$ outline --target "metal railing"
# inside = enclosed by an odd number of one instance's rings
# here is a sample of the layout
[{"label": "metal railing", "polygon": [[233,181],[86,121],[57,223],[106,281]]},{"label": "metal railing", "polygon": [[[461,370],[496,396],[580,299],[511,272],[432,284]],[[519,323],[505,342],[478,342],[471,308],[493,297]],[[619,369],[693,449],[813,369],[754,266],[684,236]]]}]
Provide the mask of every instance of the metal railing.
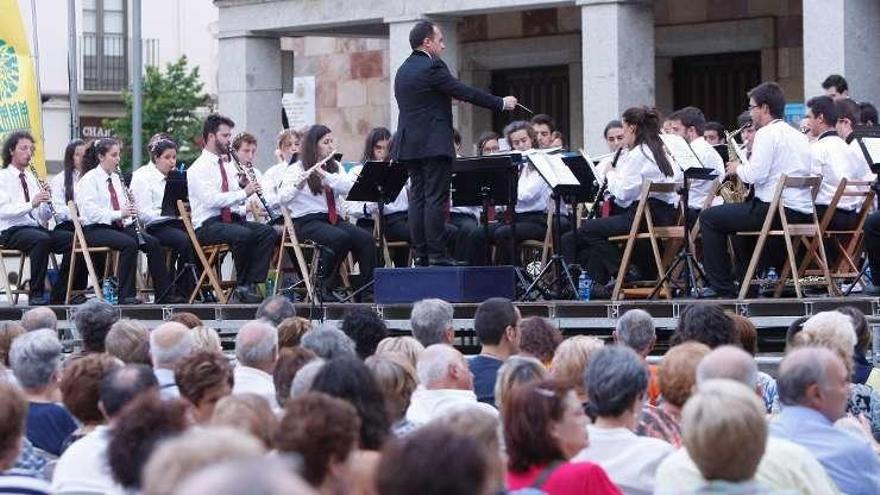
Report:
[{"label": "metal railing", "polygon": [[[117,34],[111,34],[97,35],[90,32],[81,36],[78,47],[82,89],[88,91],[123,91],[127,89],[130,81],[131,39],[125,36]],[[159,39],[142,39],[143,53],[143,66],[158,65],[159,61]]]}]

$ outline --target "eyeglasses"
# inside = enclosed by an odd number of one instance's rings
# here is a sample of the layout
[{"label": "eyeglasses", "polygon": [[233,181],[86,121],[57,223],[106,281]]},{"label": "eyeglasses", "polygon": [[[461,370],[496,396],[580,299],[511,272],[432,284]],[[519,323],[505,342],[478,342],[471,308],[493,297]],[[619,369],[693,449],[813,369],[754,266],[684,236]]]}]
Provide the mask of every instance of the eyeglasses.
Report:
[{"label": "eyeglasses", "polygon": [[761,105],[749,105],[748,108],[748,110],[751,110],[760,108]]}]

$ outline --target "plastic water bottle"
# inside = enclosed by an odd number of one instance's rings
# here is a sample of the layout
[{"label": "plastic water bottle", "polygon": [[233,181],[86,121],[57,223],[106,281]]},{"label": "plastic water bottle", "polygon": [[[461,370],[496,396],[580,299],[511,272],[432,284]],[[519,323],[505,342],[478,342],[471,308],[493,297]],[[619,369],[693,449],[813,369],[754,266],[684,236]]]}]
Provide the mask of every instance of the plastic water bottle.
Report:
[{"label": "plastic water bottle", "polygon": [[767,271],[766,278],[768,285],[773,286],[778,282],[779,276],[775,268],[776,267],[769,267]]},{"label": "plastic water bottle", "polygon": [[270,297],[275,295],[275,277],[274,270],[270,270],[269,276],[267,278],[265,284],[266,293],[266,297]]},{"label": "plastic water bottle", "polygon": [[872,276],[872,272],[869,264],[866,268],[865,272],[865,276],[868,282],[873,285],[876,285]]},{"label": "plastic water bottle", "polygon": [[102,296],[105,302],[111,304],[115,304],[114,299],[114,292],[111,280],[108,278],[104,278],[102,284]]},{"label": "plastic water bottle", "polygon": [[578,281],[578,295],[580,300],[585,301],[589,301],[590,299],[593,282],[586,270],[581,272]]}]

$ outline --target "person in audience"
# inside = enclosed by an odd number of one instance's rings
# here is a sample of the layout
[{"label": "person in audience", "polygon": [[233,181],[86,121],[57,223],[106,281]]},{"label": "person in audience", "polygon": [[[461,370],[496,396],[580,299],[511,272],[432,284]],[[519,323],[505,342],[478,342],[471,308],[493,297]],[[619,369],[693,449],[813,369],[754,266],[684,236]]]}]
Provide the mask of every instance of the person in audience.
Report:
[{"label": "person in audience", "polygon": [[69,493],[114,493],[119,491],[119,487],[111,476],[108,457],[108,446],[111,434],[123,409],[137,398],[147,394],[149,401],[157,402],[159,394],[158,383],[151,369],[143,365],[128,365],[109,372],[101,382],[99,393],[100,400],[99,407],[106,418],[107,424],[98,426],[90,433],[70,446],[58,460],[52,478],[52,492],[60,494]]},{"label": "person in audience", "polygon": [[520,320],[518,324],[519,328],[520,340],[519,350],[521,354],[533,356],[546,366],[549,366],[553,358],[554,353],[563,339],[562,332],[551,321],[546,318],[540,317],[529,317]]},{"label": "person in audience", "polygon": [[261,396],[251,393],[243,393],[235,395],[228,395],[218,401],[215,407],[210,423],[210,427],[230,427],[248,434],[261,442],[267,450],[273,448],[274,437],[278,428],[278,419],[269,402]]},{"label": "person in audience", "polygon": [[209,422],[218,401],[231,393],[233,385],[233,370],[227,358],[218,353],[200,351],[185,357],[178,363],[174,371],[175,380],[182,398],[187,400],[192,407],[192,415],[195,422],[200,424]]},{"label": "person in audience", "polygon": [[617,344],[626,346],[635,351],[642,358],[649,370],[648,398],[650,405],[657,405],[660,393],[657,372],[657,365],[647,364],[647,358],[653,349],[656,342],[656,331],[652,316],[642,309],[633,309],[625,312],[618,321],[612,336]]},{"label": "person in audience", "polygon": [[24,312],[21,319],[21,324],[27,332],[39,329],[46,329],[57,330],[57,317],[52,309],[45,307],[34,307]]},{"label": "person in audience", "polygon": [[736,344],[740,341],[737,329],[729,315],[726,314],[721,306],[714,304],[693,304],[685,307],[679,318],[677,326],[671,338],[672,345],[674,345],[691,340],[703,343],[713,349],[721,345]]},{"label": "person in audience", "polygon": [[28,412],[28,401],[19,389],[14,385],[0,380],[0,493],[39,495],[49,495],[50,487],[47,482],[37,477],[11,471],[22,450],[22,446],[24,439],[25,423]]},{"label": "person in audience", "polygon": [[507,486],[511,491],[528,487],[543,491],[549,495],[590,494],[621,494],[620,490],[614,485],[600,466],[590,462],[568,462],[579,452],[588,445],[587,426],[588,420],[579,401],[572,388],[555,381],[542,381],[514,389],[502,413],[505,443],[508,454]]},{"label": "person in audience", "polygon": [[658,369],[658,378],[660,393],[663,399],[658,406],[647,404],[642,408],[636,433],[639,435],[657,438],[668,442],[678,449],[681,445],[681,436],[680,423],[681,409],[691,395],[696,381],[696,371],[698,365],[704,357],[710,353],[710,349],[704,344],[692,341],[680,344],[667,351]]},{"label": "person in audience", "polygon": [[574,390],[586,413],[591,414],[588,407],[589,400],[583,379],[590,361],[604,346],[604,342],[595,336],[577,335],[565,339],[556,350],[550,368],[552,378],[563,383]]},{"label": "person in audience", "polygon": [[453,325],[453,306],[442,299],[423,299],[414,304],[411,312],[410,323],[413,335],[423,347],[441,343],[452,345],[455,337],[455,331]]},{"label": "person in audience", "polygon": [[334,398],[322,393],[309,392],[301,396],[293,398],[287,405],[275,438],[276,447],[280,453],[295,453],[302,457],[302,475],[306,481],[323,494],[352,493],[352,455],[358,447],[358,431],[360,431],[360,420],[354,407],[345,400]]},{"label": "person in audience", "polygon": [[[265,454],[265,448],[262,443],[246,434],[230,428],[210,427],[212,428],[193,429],[160,444],[149,458],[143,469],[142,495],[166,495],[172,493],[175,487],[190,474],[208,466],[229,460],[248,459]],[[244,491],[254,493],[248,490]]]},{"label": "person in audience", "polygon": [[274,326],[279,325],[284,319],[296,316],[296,310],[294,304],[287,298],[283,296],[273,296],[263,300],[256,311],[255,320],[263,319],[269,322]]},{"label": "person in audience", "polygon": [[310,390],[314,380],[317,375],[328,361],[319,357],[304,365],[295,376],[290,388],[290,398],[294,398],[302,395]]},{"label": "person in audience", "polygon": [[585,378],[590,404],[597,417],[593,424],[587,426],[589,443],[574,457],[573,461],[589,461],[597,464],[605,470],[612,481],[624,492],[630,494],[652,494],[655,471],[660,462],[675,449],[668,442],[655,438],[635,435],[639,415],[646,397],[648,381],[648,374],[645,364],[633,350],[624,346],[605,346],[590,363]]},{"label": "person in audience", "polygon": [[154,372],[159,383],[162,399],[172,399],[179,398],[180,394],[175,380],[174,373],[175,368],[182,359],[192,353],[194,346],[194,341],[192,331],[181,323],[171,322],[166,322],[155,328],[150,334],[150,351]]},{"label": "person in audience", "polygon": [[316,355],[311,351],[298,346],[287,348],[281,348],[279,355],[273,374],[273,381],[275,386],[277,403],[283,408],[289,398],[292,383],[297,373],[309,362],[315,359]]},{"label": "person in audience", "polygon": [[445,344],[435,344],[426,348],[420,357],[416,371],[420,386],[412,395],[411,402],[406,414],[406,418],[417,425],[423,425],[455,408],[472,407],[484,408],[497,416],[497,410],[490,405],[478,401],[474,389],[474,377],[463,355],[457,349]]},{"label": "person in audience", "polygon": [[303,335],[312,328],[311,323],[308,319],[300,317],[294,316],[286,318],[280,322],[277,326],[279,337],[279,348],[282,349],[295,347],[299,346]]},{"label": "person in audience", "polygon": [[398,354],[404,357],[411,368],[415,371],[420,354],[424,351],[424,347],[420,342],[414,338],[409,336],[401,336],[399,337],[387,337],[380,342],[377,348],[376,354],[382,354],[390,352]]},{"label": "person in audience", "polygon": [[704,383],[710,380],[719,379],[733,380],[743,384],[758,392],[759,383],[757,378],[758,368],[753,358],[741,348],[734,346],[720,346],[709,353],[701,360],[696,368],[696,386],[699,387]]},{"label": "person in audience", "polygon": [[188,427],[186,403],[177,399],[159,400],[147,395],[141,395],[120,413],[114,422],[106,452],[113,480],[126,490],[140,490],[143,479],[142,469],[159,443],[183,433]]},{"label": "person in audience", "polygon": [[276,328],[264,321],[256,320],[247,323],[241,327],[236,337],[236,356],[238,363],[234,371],[234,384],[232,394],[249,393],[254,393],[266,399],[274,408],[278,407],[274,382],[272,375],[278,358],[278,334]]},{"label": "person in audience", "polygon": [[[750,319],[744,316],[735,314],[729,314],[740,337],[740,344],[744,350],[751,354],[753,358],[758,354],[758,348],[757,329]],[[757,377],[759,390],[765,405],[765,410],[769,413],[772,411],[773,405],[777,400],[777,388],[775,379],[768,374],[762,371],[758,371]]]},{"label": "person in audience", "polygon": [[238,495],[244,493],[267,495],[313,495],[318,494],[298,476],[288,463],[281,459],[258,456],[252,458],[216,463],[197,471],[184,479],[173,493],[175,495]]},{"label": "person in audience", "polygon": [[120,318],[117,311],[111,304],[99,299],[91,299],[77,307],[73,315],[73,324],[82,339],[82,354],[105,352],[105,339],[111,327]]},{"label": "person in audience", "polygon": [[468,363],[473,376],[473,386],[478,400],[484,403],[495,404],[494,389],[499,369],[505,360],[519,352],[519,333],[518,324],[520,317],[519,311],[507,298],[489,298],[479,305],[474,316],[474,330],[482,347],[480,354],[470,359]]},{"label": "person in audience", "polygon": [[191,329],[191,332],[193,340],[193,347],[192,352],[202,351],[203,352],[223,353],[222,344],[218,332],[212,328],[204,326],[197,326]]},{"label": "person in audience", "polygon": [[10,321],[0,322],[0,361],[6,379],[12,383],[17,383],[9,361],[9,353],[13,340],[17,337],[27,332],[19,323]]},{"label": "person in audience", "polygon": [[406,357],[396,353],[387,352],[380,354],[376,354],[366,359],[365,364],[373,376],[383,395],[388,418],[391,424],[391,431],[394,436],[400,438],[415,430],[416,425],[406,419],[406,412],[411,402],[411,397],[417,387],[417,381],[415,371],[410,365]]},{"label": "person in audience", "polygon": [[139,321],[125,318],[114,323],[105,337],[105,352],[126,364],[137,364],[152,365],[151,360],[149,344],[150,333],[146,326]]},{"label": "person in audience", "polygon": [[123,366],[120,361],[107,354],[94,354],[75,359],[63,366],[59,387],[63,404],[79,423],[79,428],[66,439],[63,447],[64,451],[69,445],[95,430],[99,426],[105,423],[106,419],[100,408],[100,386],[105,376],[110,372]]},{"label": "person in audience", "polygon": [[340,329],[350,338],[354,341],[357,354],[361,359],[365,359],[375,353],[379,342],[388,336],[388,329],[385,323],[379,315],[373,309],[365,308],[355,308],[345,316],[340,325]]},{"label": "person in audience", "polygon": [[487,488],[495,483],[491,478],[487,448],[480,440],[472,436],[456,432],[446,426],[432,424],[416,431],[399,442],[391,443],[384,453],[378,469],[377,489],[381,495],[411,495],[481,494],[492,493]]},{"label": "person in audience", "polygon": [[782,411],[770,425],[770,434],[776,437],[787,439],[808,449],[819,461],[844,494],[880,494],[880,460],[866,441],[840,429],[834,427],[834,422],[843,417],[846,413],[850,374],[843,360],[828,348],[805,347],[794,350],[784,358],[779,368],[777,381],[780,400],[783,405]]},{"label": "person in audience", "polygon": [[203,325],[203,323],[199,317],[193,313],[189,312],[175,312],[167,321],[180,323],[184,325],[189,328],[195,328]]},{"label": "person in audience", "polygon": [[868,379],[872,372],[877,376],[877,380],[880,380],[880,371],[874,372],[874,367],[867,361],[867,356],[870,351],[872,337],[869,325],[865,316],[860,310],[853,306],[843,306],[835,310],[846,315],[850,318],[856,335],[857,341],[854,350],[853,360],[854,359],[853,373],[851,381],[856,384],[869,384]]},{"label": "person in audience", "polygon": [[28,402],[28,411],[26,427],[27,437],[36,447],[54,456],[59,456],[67,439],[78,427],[73,417],[63,406],[58,404],[61,400],[58,384],[62,355],[62,346],[53,330],[43,329],[26,333],[13,340],[10,352],[10,361],[13,372]]},{"label": "person in audience", "polygon": [[494,494],[503,493],[506,485],[506,471],[507,457],[503,448],[503,436],[501,424],[499,418],[479,409],[468,408],[451,412],[429,423],[428,427],[442,427],[453,433],[477,439],[485,449],[488,463],[488,477],[486,481],[484,493]]},{"label": "person in audience", "polygon": [[336,327],[325,324],[312,329],[305,333],[301,340],[301,346],[312,351],[319,357],[328,360],[344,356],[356,357],[356,352],[355,343],[343,332]]},{"label": "person in audience", "polygon": [[511,389],[530,383],[542,381],[546,379],[548,374],[547,370],[543,364],[533,357],[521,355],[511,356],[499,369],[497,380],[495,386],[495,406],[500,410],[504,410],[505,404],[505,400],[509,397]]}]

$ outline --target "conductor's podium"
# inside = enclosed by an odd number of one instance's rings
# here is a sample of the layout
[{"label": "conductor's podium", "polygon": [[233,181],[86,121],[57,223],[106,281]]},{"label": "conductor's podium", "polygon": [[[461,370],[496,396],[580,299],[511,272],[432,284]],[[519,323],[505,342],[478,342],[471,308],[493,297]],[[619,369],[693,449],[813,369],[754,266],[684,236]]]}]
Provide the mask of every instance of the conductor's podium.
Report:
[{"label": "conductor's podium", "polygon": [[461,267],[380,268],[375,271],[375,301],[380,304],[411,303],[428,298],[438,298],[453,303],[478,303],[492,297],[503,297],[513,300],[515,296],[515,285],[516,275],[513,266],[497,266],[475,267]]}]

